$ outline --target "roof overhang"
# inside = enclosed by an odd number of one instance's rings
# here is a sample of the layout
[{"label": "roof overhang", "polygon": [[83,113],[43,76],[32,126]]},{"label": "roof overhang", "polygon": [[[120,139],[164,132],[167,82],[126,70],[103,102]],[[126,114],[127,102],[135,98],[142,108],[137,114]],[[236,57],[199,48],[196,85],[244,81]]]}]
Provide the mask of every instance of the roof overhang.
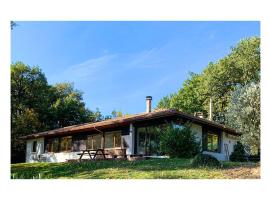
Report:
[{"label": "roof overhang", "polygon": [[70,135],[75,134],[81,132],[96,131],[100,131],[111,128],[123,127],[128,125],[134,123],[152,120],[165,118],[172,117],[180,117],[190,121],[196,123],[203,125],[207,125],[213,127],[221,129],[226,132],[233,135],[241,135],[233,129],[220,124],[203,118],[199,118],[189,114],[184,113],[180,111],[172,110],[162,110],[160,111],[156,111],[149,113],[144,113],[115,118],[99,122],[91,123],[80,124],[57,129],[46,131],[25,136],[20,138],[25,139],[30,139],[44,137],[56,136],[70,134]]}]

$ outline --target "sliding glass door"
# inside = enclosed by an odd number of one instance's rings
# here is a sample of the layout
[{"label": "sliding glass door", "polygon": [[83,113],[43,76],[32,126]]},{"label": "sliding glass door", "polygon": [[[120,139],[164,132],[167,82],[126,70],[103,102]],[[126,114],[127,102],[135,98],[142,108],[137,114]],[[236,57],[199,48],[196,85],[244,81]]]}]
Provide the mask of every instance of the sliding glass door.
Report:
[{"label": "sliding glass door", "polygon": [[137,154],[150,155],[160,155],[159,146],[159,127],[151,126],[147,126],[149,127],[138,127],[137,130]]}]

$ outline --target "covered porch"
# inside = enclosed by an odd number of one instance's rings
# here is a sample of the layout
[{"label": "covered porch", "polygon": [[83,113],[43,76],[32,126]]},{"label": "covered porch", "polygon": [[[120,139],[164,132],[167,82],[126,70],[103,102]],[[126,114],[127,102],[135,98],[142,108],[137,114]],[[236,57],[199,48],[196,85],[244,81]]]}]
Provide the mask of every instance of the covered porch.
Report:
[{"label": "covered porch", "polygon": [[[78,160],[84,150],[93,150],[103,149],[105,154],[106,154],[106,158],[122,158],[134,154],[134,140],[132,139],[134,136],[134,128],[133,124],[129,124],[131,125],[120,128],[112,128],[104,130],[95,129],[95,130],[82,132],[74,134],[68,133],[56,136],[50,136],[31,139],[27,141],[26,162],[65,162],[69,160]],[[82,155],[82,159],[90,159],[89,154]],[[97,155],[96,158],[102,158],[102,155]]]}]

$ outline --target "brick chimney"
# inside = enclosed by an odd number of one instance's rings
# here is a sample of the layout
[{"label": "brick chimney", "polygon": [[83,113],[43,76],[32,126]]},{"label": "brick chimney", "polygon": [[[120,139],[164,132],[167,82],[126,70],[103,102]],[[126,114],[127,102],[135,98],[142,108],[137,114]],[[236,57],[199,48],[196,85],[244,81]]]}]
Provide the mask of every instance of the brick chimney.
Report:
[{"label": "brick chimney", "polygon": [[146,113],[150,113],[151,111],[151,106],[152,96],[146,96]]}]

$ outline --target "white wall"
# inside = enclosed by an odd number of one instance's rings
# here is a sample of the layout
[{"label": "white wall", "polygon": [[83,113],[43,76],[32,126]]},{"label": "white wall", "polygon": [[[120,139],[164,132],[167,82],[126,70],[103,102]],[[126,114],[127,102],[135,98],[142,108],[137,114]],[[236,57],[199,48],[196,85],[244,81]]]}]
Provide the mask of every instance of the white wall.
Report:
[{"label": "white wall", "polygon": [[230,156],[234,149],[234,145],[236,144],[239,139],[238,137],[225,133],[227,132],[222,132],[221,139],[221,152],[219,153],[205,151],[202,153],[207,154],[208,154],[213,156],[217,158],[218,160],[223,161],[228,161],[229,159],[226,155],[224,144],[227,144],[228,146],[228,155]]},{"label": "white wall", "polygon": [[[79,153],[82,153],[80,152],[63,152],[57,153],[50,152],[42,154],[42,160],[39,161],[42,162],[66,162],[67,160],[74,159],[79,159],[80,155],[76,155]],[[87,154],[82,157],[85,158],[89,159],[89,155]],[[29,160],[26,162],[38,162],[35,160]]]},{"label": "white wall", "polygon": [[212,152],[208,151],[203,151],[203,154],[206,154],[211,155],[220,161],[225,161],[226,160],[225,157],[226,157],[224,153],[221,152],[221,153]]},{"label": "white wall", "polygon": [[[226,157],[224,149],[224,142],[226,143],[228,141],[227,137],[223,132],[221,136],[222,137],[221,140],[221,151],[220,153],[205,151],[203,151],[203,154],[206,154],[211,155],[218,159],[219,160],[223,161],[226,160]],[[201,143],[200,144],[202,149],[202,126],[197,124],[192,123],[191,128],[191,129],[195,134],[196,132],[197,141]],[[231,145],[232,147],[232,142],[230,145],[230,153],[233,151]]]},{"label": "white wall", "polygon": [[229,145],[228,146],[228,148],[229,156],[234,150],[234,144],[235,146],[238,140],[239,142],[239,138],[235,136],[233,136],[224,132],[223,137],[224,135],[223,139],[223,143],[224,141],[223,146],[223,152],[225,153],[224,143],[225,144]]},{"label": "white wall", "polygon": [[[29,163],[35,162],[39,162],[38,160],[38,156],[42,155],[42,161],[47,162],[64,162],[68,160],[69,159],[79,159],[80,155],[76,155],[81,152],[66,152],[54,153],[52,152],[44,153],[44,138],[38,138],[40,139],[35,139],[27,140],[26,145],[26,162],[31,162]],[[33,144],[34,141],[37,141],[37,150],[36,152],[32,152]],[[89,157],[88,155],[84,155],[84,157]]]},{"label": "white wall", "polygon": [[135,129],[133,125],[134,124],[130,124],[129,131],[129,135],[123,135],[122,138],[122,144],[124,139],[127,144],[129,146],[127,147],[126,152],[127,155],[134,154],[135,137]]},{"label": "white wall", "polygon": [[[37,162],[37,160],[38,156],[44,153],[44,138],[37,138],[39,139],[35,139],[27,140],[26,145],[26,162]],[[32,152],[33,146],[33,142],[36,141],[37,141],[37,147],[36,152]]]},{"label": "white wall", "polygon": [[191,128],[192,132],[196,134],[196,136],[195,134],[197,142],[200,142],[201,146],[202,144],[202,126],[201,126],[197,124],[192,123]]},{"label": "white wall", "polygon": [[[80,153],[82,152],[63,152],[57,153],[50,152],[43,154],[44,158],[44,161],[47,162],[66,162],[67,160],[74,159],[80,159],[78,158],[81,156],[76,154]],[[88,155],[84,155],[83,158],[86,158],[86,156],[89,160],[89,155],[87,154]]]}]

